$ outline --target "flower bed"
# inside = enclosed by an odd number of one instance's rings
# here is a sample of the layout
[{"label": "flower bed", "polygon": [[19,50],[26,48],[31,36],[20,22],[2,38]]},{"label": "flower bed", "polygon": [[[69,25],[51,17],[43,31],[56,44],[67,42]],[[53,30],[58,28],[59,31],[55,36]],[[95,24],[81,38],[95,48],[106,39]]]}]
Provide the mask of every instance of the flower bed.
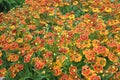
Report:
[{"label": "flower bed", "polygon": [[5,77],[5,80],[119,80],[120,78],[120,20],[120,5],[119,0],[62,0],[26,0],[26,1],[22,8],[17,8],[10,11],[6,14],[0,13],[0,77]]}]

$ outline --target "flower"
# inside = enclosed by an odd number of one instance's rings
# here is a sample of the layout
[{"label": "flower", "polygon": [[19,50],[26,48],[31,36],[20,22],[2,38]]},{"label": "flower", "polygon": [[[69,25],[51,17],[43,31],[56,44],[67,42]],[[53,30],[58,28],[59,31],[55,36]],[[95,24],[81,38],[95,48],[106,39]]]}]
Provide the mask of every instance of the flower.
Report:
[{"label": "flower", "polygon": [[2,57],[2,51],[0,49],[0,57]]},{"label": "flower", "polygon": [[105,7],[105,12],[109,12],[107,13],[112,12],[112,8],[108,7]]},{"label": "flower", "polygon": [[0,78],[1,78],[5,77],[6,73],[7,72],[5,68],[1,69],[0,70]]},{"label": "flower", "polygon": [[8,54],[8,56],[7,60],[13,62],[14,62],[18,61],[19,57],[19,55],[17,54]]},{"label": "flower", "polygon": [[62,63],[68,58],[64,55],[60,55],[62,56],[58,56],[57,55],[56,60],[60,60]]},{"label": "flower", "polygon": [[101,11],[97,8],[92,8],[92,11],[98,13]]},{"label": "flower", "polygon": [[10,48],[10,44],[6,43],[2,45],[3,50],[8,50]]},{"label": "flower", "polygon": [[97,57],[96,62],[96,64],[98,64],[104,67],[105,65],[106,67],[106,59],[101,57]]},{"label": "flower", "polygon": [[54,66],[61,67],[62,67],[62,64],[60,60],[56,60],[56,63],[55,61]]},{"label": "flower", "polygon": [[62,72],[61,68],[57,67],[55,67],[53,68],[54,74],[55,76],[59,76]]},{"label": "flower", "polygon": [[78,3],[78,1],[74,1],[73,4],[73,5],[77,5]]},{"label": "flower", "polygon": [[114,79],[119,80],[120,78],[120,72],[119,70],[116,74],[115,72]]},{"label": "flower", "polygon": [[109,53],[108,55],[108,59],[113,62],[118,62],[118,56],[113,53]]},{"label": "flower", "polygon": [[111,73],[116,73],[118,71],[118,67],[114,65],[112,65],[108,67],[108,72]]},{"label": "flower", "polygon": [[100,41],[95,39],[92,41],[92,44],[95,48],[95,46],[99,46],[100,45]]},{"label": "flower", "polygon": [[24,63],[26,63],[30,62],[31,56],[32,55],[27,54],[29,55],[25,55],[24,58]]},{"label": "flower", "polygon": [[82,56],[81,55],[77,53],[74,53],[70,55],[71,59],[70,58],[71,61],[80,62],[82,58]]},{"label": "flower", "polygon": [[43,68],[44,68],[45,64],[45,61],[38,59],[40,60],[35,61],[35,66],[34,64],[35,69],[39,70]]},{"label": "flower", "polygon": [[11,65],[9,69],[11,78],[14,78],[17,74],[19,72],[22,70],[23,70],[24,66],[23,64],[14,64],[12,65]]},{"label": "flower", "polygon": [[77,67],[75,66],[71,66],[69,69],[70,76],[71,75],[75,75],[77,72]]},{"label": "flower", "polygon": [[73,19],[74,20],[75,19],[75,15],[74,14],[70,14],[72,15],[69,15],[69,19]]},{"label": "flower", "polygon": [[82,69],[82,75],[87,76],[91,74],[91,70],[89,66],[83,66]]},{"label": "flower", "polygon": [[18,43],[16,42],[12,42],[10,45],[10,50],[13,50],[18,49]]},{"label": "flower", "polygon": [[84,41],[82,40],[88,40],[89,39],[87,34],[83,34],[81,35],[80,36],[80,40]]},{"label": "flower", "polygon": [[100,64],[94,64],[93,67],[95,72],[100,73],[104,72],[103,71],[103,66]]},{"label": "flower", "polygon": [[23,42],[23,38],[17,38],[16,41],[18,43],[22,43]]},{"label": "flower", "polygon": [[108,47],[116,47],[117,45],[118,44],[114,41],[108,41],[107,43]]},{"label": "flower", "polygon": [[94,60],[95,59],[95,55],[94,51],[90,50],[84,50],[83,53],[87,59],[88,60]]},{"label": "flower", "polygon": [[70,77],[66,74],[63,74],[60,78],[60,80],[68,80],[69,78]]},{"label": "flower", "polygon": [[108,49],[104,46],[97,46],[93,48],[93,51],[99,54],[100,55],[107,56],[109,49]]},{"label": "flower", "polygon": [[91,80],[101,80],[99,76],[95,75],[92,75],[90,79]]}]

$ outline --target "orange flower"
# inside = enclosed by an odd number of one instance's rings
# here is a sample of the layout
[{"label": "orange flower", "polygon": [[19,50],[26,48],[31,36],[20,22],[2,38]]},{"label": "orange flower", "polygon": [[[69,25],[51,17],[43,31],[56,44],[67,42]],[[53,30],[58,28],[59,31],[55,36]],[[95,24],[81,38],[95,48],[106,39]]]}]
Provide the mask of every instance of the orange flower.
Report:
[{"label": "orange flower", "polygon": [[[28,25],[28,28],[31,30],[36,30],[36,25]],[[38,17],[36,16],[37,14],[33,17]]]},{"label": "orange flower", "polygon": [[114,79],[117,80],[119,80],[120,78],[120,71],[116,73],[115,74]]},{"label": "orange flower", "polygon": [[118,67],[114,65],[112,65],[108,68],[108,72],[111,73],[116,73],[118,71]]},{"label": "orange flower", "polygon": [[54,39],[48,39],[46,40],[47,44],[52,45],[54,43]]},{"label": "orange flower", "polygon": [[62,56],[58,56],[57,55],[56,60],[60,60],[62,63],[66,60],[66,56],[64,55],[60,55]]},{"label": "orange flower", "polygon": [[109,49],[108,49],[104,46],[97,46],[93,48],[93,51],[101,55],[106,56],[107,56]]},{"label": "orange flower", "polygon": [[57,67],[55,67],[53,68],[54,74],[55,76],[59,76],[62,72],[61,68]]},{"label": "orange flower", "polygon": [[91,70],[90,70],[89,66],[83,66],[82,69],[82,75],[87,76],[91,74]]},{"label": "orange flower", "polygon": [[59,50],[60,53],[68,53],[69,52],[69,48],[65,47],[61,47]]},{"label": "orange flower", "polygon": [[80,35],[80,40],[85,41],[83,40],[88,40],[89,38],[87,34],[84,34]]},{"label": "orange flower", "polygon": [[18,43],[16,42],[12,42],[10,45],[10,50],[13,50],[18,49]]},{"label": "orange flower", "polygon": [[84,54],[88,61],[89,60],[94,60],[95,59],[95,55],[94,51],[90,50],[84,50],[83,52]]},{"label": "orange flower", "polygon": [[11,74],[10,73],[11,78],[14,78],[17,74],[19,71],[23,70],[24,67],[23,64],[15,64],[11,65],[9,69]]},{"label": "orange flower", "polygon": [[42,69],[45,65],[45,61],[38,59],[40,60],[35,61],[35,63],[34,67],[38,70]]},{"label": "orange flower", "polygon": [[103,66],[100,64],[95,64],[94,66],[93,64],[94,71],[98,73],[101,73],[103,70]]},{"label": "orange flower", "polygon": [[94,40],[93,39],[92,44],[94,47],[96,46],[99,46],[100,45],[100,41],[98,40]]},{"label": "orange flower", "polygon": [[75,66],[71,66],[69,69],[70,76],[71,75],[75,75],[77,72],[77,67]]},{"label": "orange flower", "polygon": [[117,48],[116,51],[119,52],[120,52],[120,44],[117,44]]},{"label": "orange flower", "polygon": [[50,58],[52,56],[52,52],[48,51],[45,51],[47,52],[43,55],[45,59]]},{"label": "orange flower", "polygon": [[5,68],[1,69],[0,70],[0,78],[1,78],[5,77],[6,73],[7,72]]},{"label": "orange flower", "polygon": [[27,54],[29,55],[25,55],[24,58],[24,63],[26,63],[30,62],[31,56],[32,55]]},{"label": "orange flower", "polygon": [[118,44],[114,41],[108,41],[107,43],[108,47],[116,47],[117,45]]},{"label": "orange flower", "polygon": [[6,43],[2,45],[3,50],[8,50],[10,48],[10,44]]},{"label": "orange flower", "polygon": [[95,75],[92,75],[90,79],[91,80],[101,80],[99,76]]},{"label": "orange flower", "polygon": [[101,57],[97,57],[96,62],[96,64],[102,65],[104,67],[106,64],[106,59]]},{"label": "orange flower", "polygon": [[71,61],[80,62],[82,58],[82,56],[81,55],[77,53],[75,53],[71,54],[70,58],[71,56]]},{"label": "orange flower", "polygon": [[118,60],[118,56],[113,53],[109,53],[108,55],[108,59],[113,62],[118,62],[119,58]]},{"label": "orange flower", "polygon": [[24,65],[22,64],[17,64],[15,65],[19,71],[23,70],[24,69]]},{"label": "orange flower", "polygon": [[26,34],[28,35],[24,35],[24,41],[27,41],[25,42],[32,40],[33,36],[30,34]]},{"label": "orange flower", "polygon": [[60,79],[61,80],[68,80],[69,78],[70,77],[66,74],[63,74]]},{"label": "orange flower", "polygon": [[22,49],[26,50],[30,50],[31,46],[27,43],[25,43],[24,46],[24,48]]},{"label": "orange flower", "polygon": [[13,62],[14,62],[18,61],[19,57],[19,55],[17,54],[8,54],[8,56],[7,60]]}]

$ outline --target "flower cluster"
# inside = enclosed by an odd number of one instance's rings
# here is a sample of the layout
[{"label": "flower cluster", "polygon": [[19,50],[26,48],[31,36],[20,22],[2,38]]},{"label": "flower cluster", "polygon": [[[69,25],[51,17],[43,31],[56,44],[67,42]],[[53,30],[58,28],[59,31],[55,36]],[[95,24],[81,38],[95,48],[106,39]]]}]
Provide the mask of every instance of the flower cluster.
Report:
[{"label": "flower cluster", "polygon": [[8,80],[24,80],[28,79],[39,80],[45,79],[54,80],[112,80],[119,80],[120,78],[120,20],[120,0],[26,0],[26,1],[22,8],[17,8],[10,11],[6,14],[0,13],[0,77],[4,77]]}]

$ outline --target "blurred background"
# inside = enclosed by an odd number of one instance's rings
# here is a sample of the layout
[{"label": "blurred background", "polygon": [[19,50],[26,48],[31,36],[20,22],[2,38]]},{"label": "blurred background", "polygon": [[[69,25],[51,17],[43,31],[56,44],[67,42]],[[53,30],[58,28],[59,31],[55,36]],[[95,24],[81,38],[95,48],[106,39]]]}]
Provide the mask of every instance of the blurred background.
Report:
[{"label": "blurred background", "polygon": [[5,13],[9,11],[11,9],[18,7],[22,7],[22,6],[25,1],[26,0],[0,0],[0,12],[4,12]]}]

